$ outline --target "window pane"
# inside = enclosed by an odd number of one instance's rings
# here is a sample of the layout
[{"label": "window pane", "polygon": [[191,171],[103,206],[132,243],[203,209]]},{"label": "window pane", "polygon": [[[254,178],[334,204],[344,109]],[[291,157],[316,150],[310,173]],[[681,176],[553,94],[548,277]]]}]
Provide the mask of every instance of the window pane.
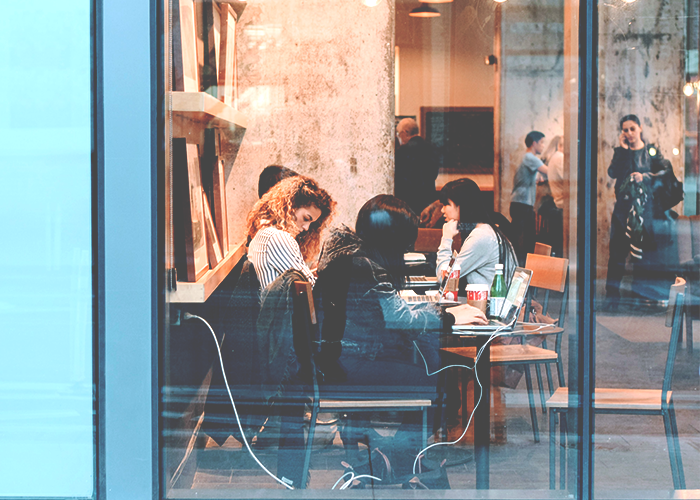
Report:
[{"label": "window pane", "polygon": [[93,361],[91,175],[90,1],[61,3],[49,2],[5,4],[0,19],[0,44],[3,48],[0,64],[2,103],[0,110],[0,158],[3,192],[0,201],[5,236],[0,255],[4,275],[0,283],[0,308],[3,312],[3,346],[0,367],[0,418],[3,422],[0,439],[2,444],[0,497],[90,497],[94,494],[95,464],[93,416]]},{"label": "window pane", "polygon": [[[596,326],[596,400],[600,402],[595,421],[595,485],[597,491],[647,490],[698,488],[697,471],[700,458],[695,440],[697,433],[698,356],[691,346],[697,276],[693,241],[697,239],[697,143],[698,5],[696,1],[680,2],[639,1],[600,4],[599,70],[598,215],[598,310]],[[685,293],[684,326],[674,334],[667,311],[671,286],[676,281]],[[684,183],[685,201],[674,189],[675,178]],[[643,404],[639,390],[656,391],[647,393],[648,400]],[[653,415],[640,415],[644,409]]]},{"label": "window pane", "polygon": [[[559,0],[457,1],[420,7],[434,16],[416,18],[418,3],[405,0],[206,2],[178,0],[167,4],[166,117],[165,273],[178,279],[167,291],[168,316],[162,344],[163,478],[167,496],[208,498],[270,495],[287,486],[324,490],[362,486],[376,490],[396,488],[546,490],[559,483],[559,471],[550,477],[550,424],[557,433],[569,400],[565,390],[556,392],[561,403],[549,412],[544,404],[577,368],[568,341],[576,335],[574,262],[576,258],[577,148],[577,26],[575,8]],[[408,291],[424,300],[437,293],[442,271],[448,271],[453,244],[462,279],[445,284],[446,297],[453,283],[463,303],[468,293],[491,292],[497,264],[503,264],[510,315],[494,311],[497,302],[479,299],[507,325],[484,332],[451,328],[451,322],[479,322],[465,306],[448,314],[439,304],[411,304]],[[318,181],[302,191],[299,177],[286,178],[265,195],[261,174],[267,166],[281,166]],[[533,272],[529,301],[518,297],[518,261]],[[287,279],[313,281],[313,316],[304,297]],[[238,415],[233,412],[212,334],[221,346],[224,367]],[[477,380],[472,368],[480,351],[480,369]],[[575,450],[574,440],[552,451]]]}]

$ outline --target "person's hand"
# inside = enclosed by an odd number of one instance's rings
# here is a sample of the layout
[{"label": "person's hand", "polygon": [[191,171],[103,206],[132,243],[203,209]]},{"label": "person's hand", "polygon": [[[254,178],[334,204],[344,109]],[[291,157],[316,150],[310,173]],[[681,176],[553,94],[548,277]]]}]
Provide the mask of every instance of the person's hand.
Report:
[{"label": "person's hand", "polygon": [[629,149],[629,146],[627,142],[623,132],[621,132],[619,138],[619,142],[621,147],[625,149]]},{"label": "person's hand", "polygon": [[457,228],[458,221],[454,220],[448,220],[443,226],[443,232],[442,237],[444,238],[453,239],[459,232]]},{"label": "person's hand", "polygon": [[631,175],[631,176],[634,181],[635,182],[639,183],[643,181],[643,174],[642,174],[638,172],[633,172]]},{"label": "person's hand", "polygon": [[448,312],[455,317],[455,324],[462,325],[484,325],[488,323],[487,319],[484,313],[477,308],[467,304],[463,304],[455,307],[446,308],[446,312]]}]

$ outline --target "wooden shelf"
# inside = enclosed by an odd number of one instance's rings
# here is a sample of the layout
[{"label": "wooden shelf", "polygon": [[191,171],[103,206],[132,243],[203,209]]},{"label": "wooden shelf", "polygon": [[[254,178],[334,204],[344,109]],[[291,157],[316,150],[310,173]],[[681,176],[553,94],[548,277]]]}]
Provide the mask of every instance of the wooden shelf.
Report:
[{"label": "wooden shelf", "polygon": [[244,114],[241,113],[232,107],[204,92],[171,92],[172,100],[172,112],[175,118],[180,117],[204,123],[212,127],[223,128],[247,128],[247,120]]},{"label": "wooden shelf", "polygon": [[245,254],[245,243],[242,243],[238,248],[231,250],[216,268],[208,270],[197,282],[177,282],[177,289],[170,292],[169,303],[204,303],[216,289]]}]

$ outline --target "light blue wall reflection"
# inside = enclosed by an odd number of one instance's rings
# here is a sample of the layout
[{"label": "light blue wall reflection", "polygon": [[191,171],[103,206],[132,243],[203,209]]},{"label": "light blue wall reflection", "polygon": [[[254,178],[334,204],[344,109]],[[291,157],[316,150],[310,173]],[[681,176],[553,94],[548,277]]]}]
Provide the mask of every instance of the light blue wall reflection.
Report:
[{"label": "light blue wall reflection", "polygon": [[0,212],[2,219],[0,245],[0,407],[0,496],[85,497],[93,495],[94,457],[92,415],[93,400],[92,341],[90,107],[90,3],[86,0],[74,1],[4,2],[0,22]]}]

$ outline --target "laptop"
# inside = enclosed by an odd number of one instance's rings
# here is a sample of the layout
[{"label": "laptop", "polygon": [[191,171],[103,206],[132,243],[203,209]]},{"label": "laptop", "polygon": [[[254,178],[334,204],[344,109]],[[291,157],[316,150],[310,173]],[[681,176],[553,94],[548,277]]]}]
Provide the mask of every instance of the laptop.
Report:
[{"label": "laptop", "polygon": [[408,286],[413,288],[422,287],[429,288],[438,285],[438,277],[422,276],[407,276],[406,281]]},{"label": "laptop", "polygon": [[487,325],[454,325],[452,330],[456,333],[468,332],[491,333],[497,330],[502,331],[512,331],[517,321],[524,303],[532,275],[532,271],[527,269],[518,267],[515,270],[503,304],[502,309],[498,315],[501,319],[491,319]]},{"label": "laptop", "polygon": [[[400,293],[400,295],[407,303],[422,302],[431,302],[449,305],[456,305],[459,303],[455,301],[440,300],[447,284],[448,280],[444,279],[440,286],[437,294],[418,295],[414,293]],[[446,276],[450,276],[453,270],[455,259],[455,254],[453,253]],[[436,277],[433,283],[437,283],[437,279]],[[400,292],[406,292],[404,289]]]}]

